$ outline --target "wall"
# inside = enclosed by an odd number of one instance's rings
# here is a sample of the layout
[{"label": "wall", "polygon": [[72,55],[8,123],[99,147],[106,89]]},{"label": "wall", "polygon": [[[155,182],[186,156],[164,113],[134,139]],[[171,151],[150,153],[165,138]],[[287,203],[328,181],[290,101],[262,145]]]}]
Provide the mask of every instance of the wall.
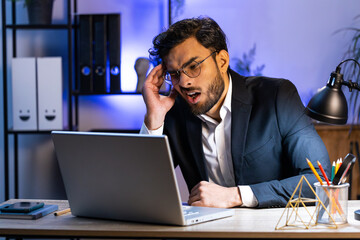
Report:
[{"label": "wall", "polygon": [[229,52],[231,57],[240,57],[256,44],[256,53],[254,66],[266,64],[262,75],[286,78],[294,82],[305,105],[317,89],[324,86],[330,74],[342,60],[347,49],[352,35],[350,31],[335,32],[347,27],[359,26],[359,19],[355,26],[354,18],[360,14],[360,1],[354,0],[319,0],[315,1],[309,0],[241,0],[237,1],[221,0],[221,7],[218,0],[212,0],[204,1],[197,0],[193,1],[186,1],[181,14],[177,15],[176,20],[184,18],[202,15],[208,15],[217,21],[227,35],[229,43]]},{"label": "wall", "polygon": [[[304,104],[317,89],[325,85],[330,73],[343,58],[352,35],[346,31],[334,33],[342,28],[355,26],[354,16],[359,15],[360,1],[356,0],[241,0],[237,1],[227,0],[187,0],[174,20],[201,15],[207,15],[215,19],[228,36],[230,56],[239,58],[256,44],[255,66],[266,64],[262,74],[273,77],[282,77],[292,80],[298,89]],[[167,27],[167,0],[105,0],[101,1],[91,0],[78,0],[78,13],[107,13],[122,12],[121,33],[121,68],[122,90],[133,91],[136,86],[136,79],[134,64],[137,57],[149,56],[147,52],[155,35]],[[59,198],[64,196],[56,162],[51,151],[51,143],[48,136],[34,136],[22,136],[20,142],[21,160],[20,164],[22,176],[20,185],[21,197]],[[126,95],[122,96],[106,96],[96,97],[84,96],[80,98],[80,130],[86,130],[103,128],[138,129],[141,125],[145,109],[141,95]],[[19,35],[20,56],[60,55],[66,58],[66,50],[58,47],[58,43],[66,40],[65,34],[54,32],[37,32],[33,34],[24,32]],[[65,6],[62,0],[55,0],[54,22],[60,23],[65,21]],[[19,21],[26,21],[27,14],[21,7],[23,2],[17,2]],[[3,133],[1,128],[0,152],[3,152]],[[0,171],[3,164],[3,158],[0,158]],[[28,186],[27,182],[35,182],[35,185]],[[37,156],[36,160],[32,159],[32,155]],[[3,198],[2,191],[0,191],[0,198]],[[35,170],[30,167],[38,166]],[[64,71],[68,71],[65,64]]]}]

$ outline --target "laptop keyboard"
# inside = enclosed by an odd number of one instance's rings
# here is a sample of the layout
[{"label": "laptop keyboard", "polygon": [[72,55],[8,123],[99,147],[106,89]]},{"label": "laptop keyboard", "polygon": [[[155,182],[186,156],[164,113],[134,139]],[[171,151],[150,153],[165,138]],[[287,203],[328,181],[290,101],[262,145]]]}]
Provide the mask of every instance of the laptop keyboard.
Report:
[{"label": "laptop keyboard", "polygon": [[197,211],[193,211],[191,206],[182,206],[183,210],[184,217],[190,216],[192,215],[199,214],[199,212]]}]

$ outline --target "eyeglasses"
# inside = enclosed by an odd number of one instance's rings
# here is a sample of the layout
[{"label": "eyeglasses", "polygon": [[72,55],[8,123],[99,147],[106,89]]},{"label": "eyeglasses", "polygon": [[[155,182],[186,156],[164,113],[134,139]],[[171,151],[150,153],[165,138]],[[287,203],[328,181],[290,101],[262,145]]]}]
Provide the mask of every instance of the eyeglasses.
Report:
[{"label": "eyeglasses", "polygon": [[208,56],[206,58],[199,62],[197,62],[194,60],[187,63],[181,68],[175,71],[166,71],[163,76],[166,83],[173,86],[179,83],[181,73],[183,73],[187,76],[191,78],[195,78],[199,76],[201,72],[201,68],[200,65],[207,59],[215,53],[218,51],[214,51]]}]

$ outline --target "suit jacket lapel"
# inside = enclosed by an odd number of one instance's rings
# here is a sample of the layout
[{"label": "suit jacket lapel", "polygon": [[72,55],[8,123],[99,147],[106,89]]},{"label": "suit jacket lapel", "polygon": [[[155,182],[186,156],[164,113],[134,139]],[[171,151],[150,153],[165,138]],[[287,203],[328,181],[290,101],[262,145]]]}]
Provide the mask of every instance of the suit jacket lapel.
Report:
[{"label": "suit jacket lapel", "polygon": [[252,100],[250,95],[246,88],[245,81],[244,77],[241,76],[234,72],[235,71],[229,70],[232,78],[232,85],[233,85],[231,110],[232,114],[231,133],[231,148],[235,179],[236,185],[243,184],[242,174],[241,174],[243,162],[243,158],[248,127],[252,106],[251,104]]}]

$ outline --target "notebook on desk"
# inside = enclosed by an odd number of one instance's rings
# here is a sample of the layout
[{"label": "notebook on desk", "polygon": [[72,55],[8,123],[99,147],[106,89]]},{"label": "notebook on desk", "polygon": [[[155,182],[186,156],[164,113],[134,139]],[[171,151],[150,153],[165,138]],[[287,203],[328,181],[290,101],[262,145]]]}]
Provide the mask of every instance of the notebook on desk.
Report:
[{"label": "notebook on desk", "polygon": [[106,133],[74,132],[68,131],[53,131],[52,136],[59,165],[72,214],[76,216],[143,222],[177,225],[188,225],[231,216],[235,213],[233,209],[227,209],[182,206],[180,195],[177,183],[168,140],[166,136],[155,136],[136,134]]}]

